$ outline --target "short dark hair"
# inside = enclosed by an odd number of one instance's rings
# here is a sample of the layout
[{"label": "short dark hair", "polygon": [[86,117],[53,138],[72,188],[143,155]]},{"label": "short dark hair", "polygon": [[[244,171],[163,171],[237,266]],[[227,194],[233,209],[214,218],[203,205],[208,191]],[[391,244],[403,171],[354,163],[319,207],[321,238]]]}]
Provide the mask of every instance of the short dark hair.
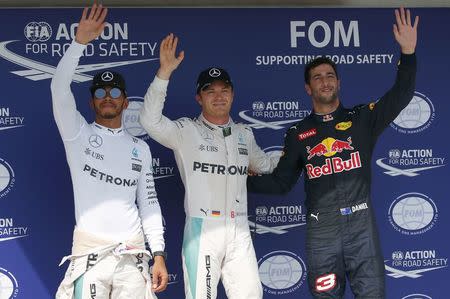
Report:
[{"label": "short dark hair", "polygon": [[317,57],[309,62],[306,66],[305,68],[304,75],[305,83],[308,84],[310,83],[310,79],[311,79],[310,75],[310,71],[314,68],[322,64],[326,64],[330,65],[333,69],[336,75],[336,78],[339,79],[339,78],[336,65],[330,58],[326,57]]}]

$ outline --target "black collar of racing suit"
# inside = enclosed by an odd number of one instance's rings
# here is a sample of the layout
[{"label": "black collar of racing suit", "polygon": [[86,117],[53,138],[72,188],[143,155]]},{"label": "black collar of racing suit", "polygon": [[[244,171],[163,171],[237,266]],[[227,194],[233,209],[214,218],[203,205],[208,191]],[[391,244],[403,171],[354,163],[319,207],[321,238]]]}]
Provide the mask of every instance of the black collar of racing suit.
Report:
[{"label": "black collar of racing suit", "polygon": [[93,124],[97,132],[107,135],[114,136],[119,136],[123,135],[123,126],[122,126],[118,128],[111,128],[103,126],[95,122],[93,122]]},{"label": "black collar of racing suit", "polygon": [[340,102],[338,107],[333,112],[326,114],[318,114],[313,111],[312,115],[315,120],[319,122],[327,122],[332,121],[336,119],[338,119],[345,113],[345,109],[342,104],[341,102]]}]

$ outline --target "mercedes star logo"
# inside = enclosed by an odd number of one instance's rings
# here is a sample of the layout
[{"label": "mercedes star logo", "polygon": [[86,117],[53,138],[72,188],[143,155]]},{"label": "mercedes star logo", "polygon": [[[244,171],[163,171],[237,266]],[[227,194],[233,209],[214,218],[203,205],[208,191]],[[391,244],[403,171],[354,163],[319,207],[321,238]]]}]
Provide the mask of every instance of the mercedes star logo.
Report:
[{"label": "mercedes star logo", "polygon": [[92,147],[97,148],[101,146],[103,142],[102,137],[98,135],[91,135],[89,138],[89,142]]},{"label": "mercedes star logo", "polygon": [[106,72],[102,73],[101,78],[103,81],[107,81],[107,82],[111,81],[114,77],[112,73],[108,71],[104,71]]},{"label": "mercedes star logo", "polygon": [[216,68],[212,68],[211,70],[210,68],[209,75],[212,77],[219,77],[221,74],[220,70]]}]

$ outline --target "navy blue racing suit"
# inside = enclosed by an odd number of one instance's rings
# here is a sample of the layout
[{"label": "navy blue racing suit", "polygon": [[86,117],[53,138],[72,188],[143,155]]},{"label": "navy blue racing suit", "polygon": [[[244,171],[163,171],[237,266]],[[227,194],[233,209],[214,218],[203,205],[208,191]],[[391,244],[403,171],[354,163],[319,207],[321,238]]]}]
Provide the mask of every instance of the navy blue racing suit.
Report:
[{"label": "navy blue racing suit", "polygon": [[372,152],[378,137],[408,104],[414,95],[416,68],[416,54],[407,55],[401,54],[395,85],[376,102],[348,109],[340,105],[332,114],[320,115],[313,113],[290,128],[286,133],[283,154],[276,169],[271,174],[249,177],[247,182],[249,192],[278,194],[286,193],[295,185],[300,174],[304,173],[307,213],[307,232],[306,245],[309,288],[314,298],[342,298],[344,294],[347,274],[353,292],[356,298],[384,298],[384,264],[370,198]]}]

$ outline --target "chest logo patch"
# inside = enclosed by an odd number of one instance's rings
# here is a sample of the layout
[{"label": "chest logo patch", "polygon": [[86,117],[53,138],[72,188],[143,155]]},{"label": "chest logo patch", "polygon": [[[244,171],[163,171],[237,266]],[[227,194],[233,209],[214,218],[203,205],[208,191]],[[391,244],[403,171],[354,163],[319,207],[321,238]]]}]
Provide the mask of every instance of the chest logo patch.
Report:
[{"label": "chest logo patch", "polygon": [[314,128],[309,130],[308,130],[304,132],[298,134],[298,139],[301,141],[317,134],[317,130]]},{"label": "chest logo patch", "polygon": [[103,140],[101,136],[96,134],[89,136],[89,143],[92,147],[96,148],[100,147],[103,143]]},{"label": "chest logo patch", "polygon": [[308,155],[307,159],[309,160],[315,156],[319,157],[323,155],[324,156],[329,157],[333,156],[337,153],[340,153],[345,150],[353,150],[355,149],[351,146],[352,142],[351,137],[348,137],[346,142],[342,140],[331,138],[333,137],[328,137],[316,145],[312,147],[306,145],[306,148]]},{"label": "chest logo patch", "polygon": [[337,130],[344,131],[348,129],[352,126],[352,122],[350,121],[346,122],[341,122],[337,124],[336,125],[335,127]]},{"label": "chest logo patch", "polygon": [[327,157],[324,164],[320,166],[315,166],[311,164],[304,165],[305,166],[309,179],[313,179],[318,178],[324,175],[330,175],[334,173],[339,173],[362,167],[359,151],[353,152],[350,155],[350,159],[344,160],[340,157],[333,157],[336,153],[340,153],[345,150],[354,150],[352,143],[351,137],[348,137],[346,141],[336,139],[329,137],[312,147],[308,146],[306,148],[308,155],[307,159],[309,160],[314,157],[318,157],[323,156]]}]

